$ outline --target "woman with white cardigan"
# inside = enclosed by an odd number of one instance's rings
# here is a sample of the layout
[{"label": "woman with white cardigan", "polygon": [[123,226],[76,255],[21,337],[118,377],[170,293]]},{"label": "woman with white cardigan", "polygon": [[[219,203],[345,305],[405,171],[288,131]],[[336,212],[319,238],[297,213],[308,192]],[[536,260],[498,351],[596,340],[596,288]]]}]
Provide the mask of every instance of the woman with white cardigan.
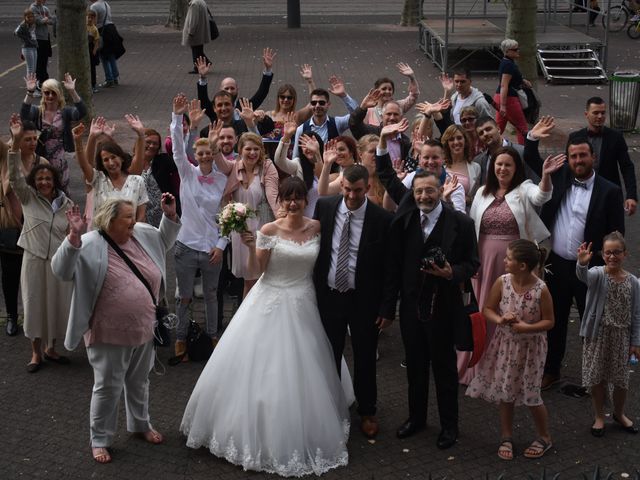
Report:
[{"label": "woman with white cardigan", "polygon": [[[552,189],[551,174],[560,168],[567,158],[564,154],[547,157],[543,165],[542,178],[537,186],[525,177],[524,164],[517,151],[511,147],[500,147],[492,157],[488,166],[486,184],[478,189],[474,198],[469,215],[474,220],[475,224],[481,266],[472,282],[473,289],[481,312],[487,296],[496,279],[505,273],[504,260],[509,243],[517,238],[540,242],[549,237],[550,233],[538,215],[536,209],[551,199]],[[466,384],[473,378],[473,369],[466,369],[467,358],[459,354],[458,367],[461,383]],[[495,324],[487,323],[487,343],[495,330]]]}]

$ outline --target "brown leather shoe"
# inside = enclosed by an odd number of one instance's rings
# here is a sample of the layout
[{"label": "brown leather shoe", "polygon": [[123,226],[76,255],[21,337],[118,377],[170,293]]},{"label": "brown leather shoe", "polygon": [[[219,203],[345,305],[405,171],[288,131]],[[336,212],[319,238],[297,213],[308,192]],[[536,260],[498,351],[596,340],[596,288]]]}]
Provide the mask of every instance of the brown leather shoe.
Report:
[{"label": "brown leather shoe", "polygon": [[559,374],[551,374],[545,373],[543,376],[541,384],[541,390],[544,391],[549,389],[555,384],[560,381],[561,377]]},{"label": "brown leather shoe", "polygon": [[365,436],[371,439],[375,438],[377,434],[379,429],[377,420],[375,416],[361,416],[361,430]]}]

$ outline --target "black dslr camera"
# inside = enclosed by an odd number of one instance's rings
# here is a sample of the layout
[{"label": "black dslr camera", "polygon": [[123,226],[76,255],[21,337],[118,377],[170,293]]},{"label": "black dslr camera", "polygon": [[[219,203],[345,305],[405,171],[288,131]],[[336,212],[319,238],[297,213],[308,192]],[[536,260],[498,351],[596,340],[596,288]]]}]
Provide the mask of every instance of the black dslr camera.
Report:
[{"label": "black dslr camera", "polygon": [[445,256],[440,247],[432,247],[427,251],[425,256],[421,260],[421,269],[426,270],[431,269],[433,264],[440,268],[444,268],[447,260]]}]

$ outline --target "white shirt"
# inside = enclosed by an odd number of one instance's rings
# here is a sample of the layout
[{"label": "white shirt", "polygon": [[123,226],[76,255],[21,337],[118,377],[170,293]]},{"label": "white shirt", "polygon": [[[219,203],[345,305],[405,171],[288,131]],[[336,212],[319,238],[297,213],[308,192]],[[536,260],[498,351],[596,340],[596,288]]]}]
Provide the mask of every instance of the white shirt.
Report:
[{"label": "white shirt", "polygon": [[[349,246],[348,277],[348,289],[355,289],[355,275],[358,250],[360,242],[368,200],[366,198],[364,202],[358,209],[351,211]],[[335,279],[338,254],[342,232],[345,222],[348,209],[343,198],[338,208],[335,219],[335,224],[332,239],[332,246],[330,260],[330,266],[328,276],[327,283],[330,288],[335,288]]]},{"label": "white shirt", "polygon": [[[466,214],[466,202],[465,191],[463,186],[460,182],[456,189],[452,193],[450,198],[454,208],[456,210]],[[412,189],[412,181],[415,176],[416,172],[415,171],[407,174],[402,182],[408,189]],[[446,176],[447,178],[451,178],[451,176],[447,171]]]},{"label": "white shirt", "polygon": [[584,233],[589,205],[593,191],[593,187],[595,179],[595,171],[590,178],[583,182],[587,185],[586,189],[572,184],[567,190],[561,203],[552,232],[552,251],[561,257],[567,260],[576,260],[578,247],[584,242]]},{"label": "white shirt", "polygon": [[[180,197],[182,209],[181,221],[182,225],[177,240],[188,247],[197,251],[209,253],[214,247],[224,250],[228,242],[227,237],[220,237],[216,218],[228,176],[220,172],[214,164],[211,172],[207,175],[203,175],[200,169],[189,162],[186,155],[184,145],[184,138],[182,134],[182,115],[172,114],[171,133],[173,157],[180,176]],[[208,181],[201,183],[199,176]]]},{"label": "white shirt", "polygon": [[423,238],[428,239],[436,224],[441,214],[443,209],[442,202],[439,202],[437,206],[429,213],[420,212],[420,218],[421,226],[423,221],[424,217],[427,217],[427,223],[422,227],[423,233]]}]

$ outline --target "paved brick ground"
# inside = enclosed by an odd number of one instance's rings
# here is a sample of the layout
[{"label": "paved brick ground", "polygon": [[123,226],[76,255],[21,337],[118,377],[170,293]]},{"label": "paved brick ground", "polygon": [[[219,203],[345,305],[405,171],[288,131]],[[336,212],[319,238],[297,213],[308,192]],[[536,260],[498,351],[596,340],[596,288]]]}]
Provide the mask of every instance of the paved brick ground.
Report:
[{"label": "paved brick ground", "polygon": [[[30,349],[26,338],[0,336],[0,381],[3,412],[0,421],[0,478],[103,479],[156,478],[168,479],[241,478],[263,478],[267,475],[247,473],[216,458],[203,449],[195,451],[186,448],[178,429],[184,406],[203,365],[194,363],[167,368],[165,375],[151,375],[151,414],[155,426],[166,434],[167,443],[154,447],[126,434],[122,416],[112,465],[96,465],[89,456],[88,412],[92,378],[83,347],[70,354],[73,363],[68,367],[47,364],[36,376],[24,372]],[[461,397],[460,444],[445,453],[435,448],[438,419],[433,397],[430,401],[429,430],[403,442],[395,438],[395,428],[405,419],[407,410],[405,371],[398,366],[403,355],[397,323],[380,340],[379,383],[381,433],[374,444],[367,442],[355,427],[349,443],[350,466],[328,474],[324,478],[377,479],[426,478],[430,472],[436,478],[493,478],[505,471],[507,478],[525,478],[526,473],[539,476],[544,468],[565,478],[579,478],[599,463],[616,477],[640,467],[639,441],[610,425],[605,439],[595,439],[587,432],[591,422],[590,399],[572,399],[561,394],[557,389],[544,394],[550,413],[555,448],[540,461],[528,461],[520,455],[510,464],[497,459],[498,425],[497,408],[482,402]],[[441,93],[434,69],[417,49],[417,31],[389,25],[313,25],[293,33],[280,26],[249,26],[236,24],[222,27],[221,39],[207,49],[219,74],[237,77],[243,92],[252,94],[261,72],[260,51],[266,44],[278,50],[275,83],[264,107],[273,106],[277,84],[289,82],[304,89],[296,73],[301,63],[312,63],[320,86],[331,73],[342,74],[355,97],[361,97],[378,74],[385,73],[397,80],[399,92],[405,90],[400,77],[392,70],[396,60],[406,61],[413,65],[420,79],[423,98],[435,98]],[[144,26],[126,20],[121,29],[129,51],[120,63],[122,86],[95,95],[96,111],[118,122],[118,136],[127,147],[133,142],[120,119],[125,112],[137,112],[148,125],[164,132],[168,126],[171,96],[180,90],[195,95],[195,77],[186,74],[191,53],[179,45],[179,34],[157,26]],[[546,111],[556,116],[563,131],[581,127],[584,99],[594,94],[608,95],[608,87],[540,85]],[[0,104],[6,120],[10,111],[17,111],[23,92],[21,68],[0,77]],[[15,64],[17,48],[11,33],[12,22],[0,20],[0,75]],[[622,65],[637,68],[636,45],[620,34],[612,39],[612,57]],[[580,363],[576,318],[573,320],[565,371],[566,381],[579,379]],[[515,442],[519,454],[533,438],[533,426],[527,411],[517,409]],[[629,241],[632,251],[630,269],[638,274],[638,217],[628,222]],[[637,372],[632,375],[628,413],[637,423],[640,419]],[[489,92],[495,85],[495,77],[478,77],[474,84]],[[76,199],[82,200],[79,172],[75,168],[72,190]],[[558,134],[544,147],[552,150],[562,145],[563,134]],[[165,366],[170,352],[159,351],[159,358]],[[196,317],[201,318],[202,304],[196,304]],[[345,110],[334,100],[335,113]],[[637,144],[637,136],[629,136],[630,143]],[[7,128],[0,128],[3,137]]]}]

